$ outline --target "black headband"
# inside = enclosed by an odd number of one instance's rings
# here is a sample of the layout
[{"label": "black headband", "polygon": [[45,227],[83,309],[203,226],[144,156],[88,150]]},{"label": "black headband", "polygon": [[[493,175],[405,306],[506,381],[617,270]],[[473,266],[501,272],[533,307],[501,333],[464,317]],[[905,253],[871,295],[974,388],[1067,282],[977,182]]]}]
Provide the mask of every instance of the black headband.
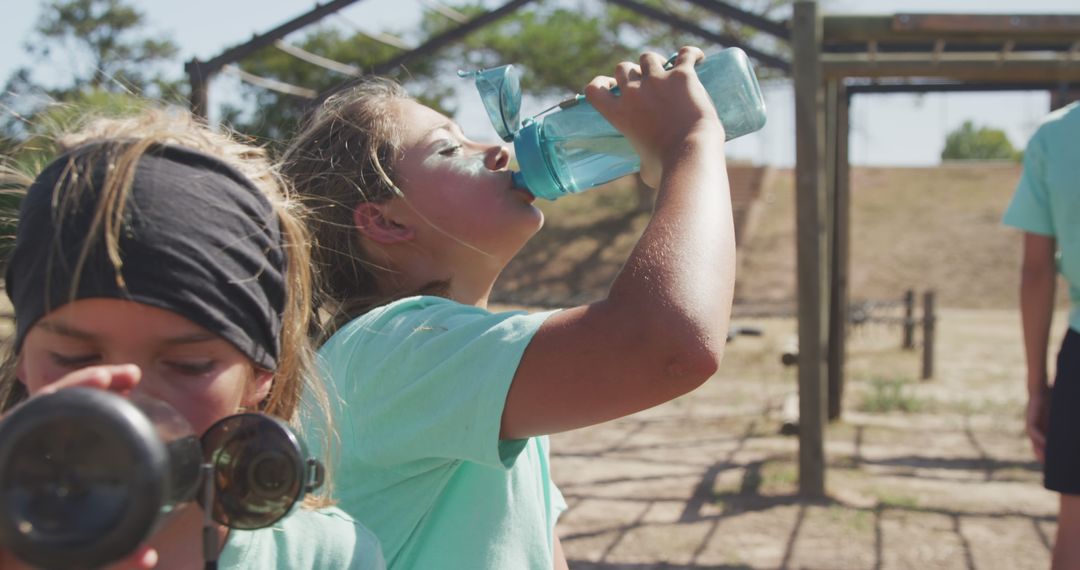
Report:
[{"label": "black headband", "polygon": [[[126,203],[119,244],[123,287],[105,248],[102,229],[89,236],[107,170],[114,167],[113,158],[123,152],[124,142],[110,142],[82,146],[51,163],[35,180],[22,201],[15,247],[6,274],[7,292],[16,314],[16,351],[20,350],[28,331],[41,317],[72,300],[99,297],[126,299],[170,310],[228,340],[263,369],[276,370],[282,314],[285,307],[285,260],[278,218],[266,197],[246,177],[218,159],[186,148],[165,145],[153,147],[140,157]],[[72,295],[75,268],[87,239],[93,243]]]}]

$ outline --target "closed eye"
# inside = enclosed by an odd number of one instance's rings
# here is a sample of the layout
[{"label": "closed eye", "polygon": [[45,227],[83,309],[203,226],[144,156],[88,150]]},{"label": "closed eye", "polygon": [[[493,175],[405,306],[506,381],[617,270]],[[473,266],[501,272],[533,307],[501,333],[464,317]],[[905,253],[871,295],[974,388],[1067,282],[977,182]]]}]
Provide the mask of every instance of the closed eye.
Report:
[{"label": "closed eye", "polygon": [[439,151],[439,154],[443,156],[452,156],[457,154],[462,150],[462,145],[458,144],[444,148]]},{"label": "closed eye", "polygon": [[213,370],[218,363],[214,360],[194,362],[168,361],[164,363],[169,367],[181,374],[191,376],[199,376],[207,373]]},{"label": "closed eye", "polygon": [[73,369],[77,369],[89,366],[94,364],[100,360],[100,355],[96,353],[77,354],[69,355],[49,351],[49,355],[54,363],[62,367]]}]

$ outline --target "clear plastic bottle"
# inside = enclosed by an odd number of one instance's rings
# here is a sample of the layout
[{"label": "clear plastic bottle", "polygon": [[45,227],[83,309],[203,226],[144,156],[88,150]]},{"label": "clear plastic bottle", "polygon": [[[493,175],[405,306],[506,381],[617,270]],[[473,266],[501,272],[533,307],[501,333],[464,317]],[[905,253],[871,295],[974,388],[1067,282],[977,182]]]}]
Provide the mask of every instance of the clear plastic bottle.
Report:
[{"label": "clear plastic bottle", "polygon": [[[640,160],[629,141],[580,96],[559,106],[559,110],[527,119],[518,130],[517,116],[520,93],[518,79],[511,65],[477,73],[477,84],[496,129],[505,140],[513,142],[521,171],[514,173],[515,185],[527,189],[537,197],[551,200],[590,189],[640,170]],[[726,48],[707,57],[694,68],[712,100],[729,140],[763,128],[766,119],[765,106],[757,79],[745,53],[739,48]]]}]

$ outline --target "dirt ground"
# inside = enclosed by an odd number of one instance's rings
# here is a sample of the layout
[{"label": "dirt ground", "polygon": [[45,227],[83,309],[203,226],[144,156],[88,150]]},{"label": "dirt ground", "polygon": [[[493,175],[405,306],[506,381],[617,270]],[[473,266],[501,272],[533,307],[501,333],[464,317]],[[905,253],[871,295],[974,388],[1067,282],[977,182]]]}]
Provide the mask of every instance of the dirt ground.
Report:
[{"label": "dirt ground", "polygon": [[843,419],[827,428],[827,500],[803,503],[797,496],[797,437],[780,434],[782,401],[797,388],[795,370],[781,365],[779,354],[796,327],[792,319],[738,320],[737,325],[761,327],[762,337],[740,336],[730,344],[720,374],[696,392],[661,407],[605,425],[553,437],[553,475],[570,505],[557,527],[573,570],[780,568],[851,569],[949,568],[1014,569],[1047,568],[1055,531],[1056,496],[1041,487],[1041,473],[1023,433],[1024,369],[1017,313],[1003,309],[953,309],[940,312],[937,331],[935,374],[931,380],[920,382],[921,350],[901,350],[901,329],[887,324],[868,324],[851,331]]}]

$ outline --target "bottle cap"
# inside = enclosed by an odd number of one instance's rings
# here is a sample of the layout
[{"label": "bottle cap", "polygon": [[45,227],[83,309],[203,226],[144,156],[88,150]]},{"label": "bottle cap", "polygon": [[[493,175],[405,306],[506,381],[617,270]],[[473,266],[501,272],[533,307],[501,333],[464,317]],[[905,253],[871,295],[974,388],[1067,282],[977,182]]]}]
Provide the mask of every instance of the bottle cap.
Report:
[{"label": "bottle cap", "polygon": [[520,114],[521,100],[520,71],[511,64],[470,72],[458,71],[459,77],[474,77],[476,85],[487,113],[498,135],[506,142],[512,141],[520,128]]},{"label": "bottle cap", "polygon": [[551,172],[545,160],[541,146],[539,130],[541,123],[528,120],[514,138],[515,156],[522,171],[513,174],[514,183],[523,186],[536,197],[548,200],[555,200],[568,193],[558,182]]}]

